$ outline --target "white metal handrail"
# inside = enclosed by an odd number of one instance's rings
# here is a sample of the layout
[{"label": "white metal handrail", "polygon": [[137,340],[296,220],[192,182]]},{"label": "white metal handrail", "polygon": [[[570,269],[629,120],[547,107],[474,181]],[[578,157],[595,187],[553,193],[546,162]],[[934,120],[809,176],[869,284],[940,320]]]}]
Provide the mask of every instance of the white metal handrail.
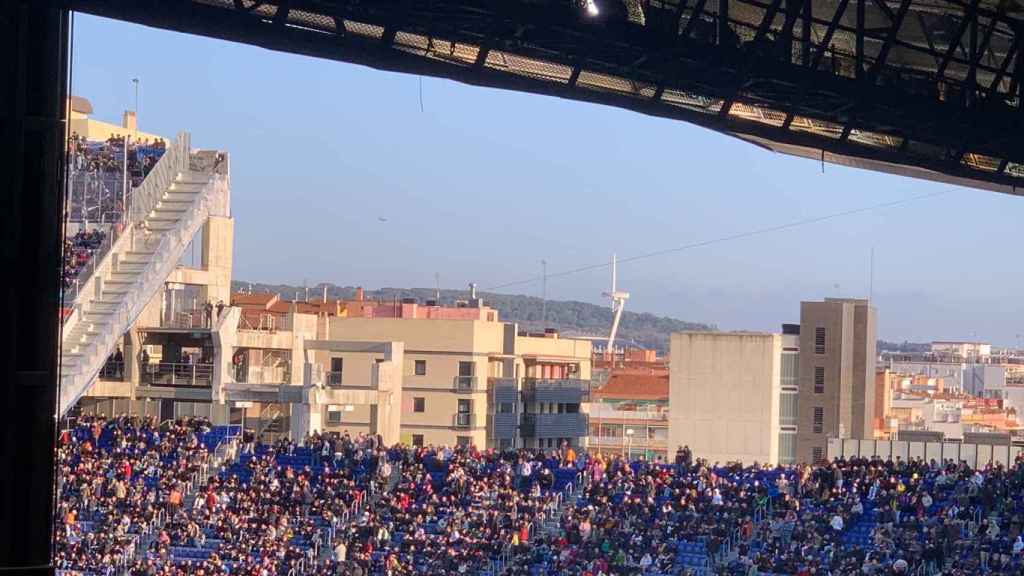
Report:
[{"label": "white metal handrail", "polygon": [[137,224],[142,223],[163,196],[179,173],[189,171],[190,149],[190,135],[186,132],[180,132],[140,186],[133,191],[133,198],[131,208],[130,223]]},{"label": "white metal handrail", "polygon": [[210,363],[148,363],[142,366],[142,382],[149,385],[184,386],[209,386],[212,381],[214,364]]}]

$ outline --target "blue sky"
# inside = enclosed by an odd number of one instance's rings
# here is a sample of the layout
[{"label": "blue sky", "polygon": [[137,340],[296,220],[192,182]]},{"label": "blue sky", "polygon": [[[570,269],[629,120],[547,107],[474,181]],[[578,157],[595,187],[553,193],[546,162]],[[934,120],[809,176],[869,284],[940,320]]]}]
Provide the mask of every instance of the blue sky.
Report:
[{"label": "blue sky", "polygon": [[[608,260],[613,252],[625,257],[851,209],[949,190],[942,196],[783,231],[634,262],[620,267],[620,287],[633,293],[627,309],[715,323],[725,329],[777,330],[780,323],[798,320],[800,299],[868,295],[871,248],[875,250],[874,294],[881,338],[916,340],[978,338],[1012,346],[1024,332],[1019,232],[1024,199],[833,166],[782,156],[697,127],[607,107],[477,87],[430,78],[422,79],[424,111],[420,112],[418,78],[141,27],[78,14],[76,20],[73,92],[92,101],[97,119],[115,121],[135,102],[131,78],[141,78],[140,129],[170,136],[183,129],[192,133],[194,146],[227,150],[231,155],[236,279],[313,284],[323,281],[371,287],[433,286],[436,272],[444,287],[458,288],[475,281],[484,288],[537,276],[544,258],[551,273]],[[599,302],[610,280],[606,269],[549,280],[549,297]],[[517,285],[507,291],[540,295],[540,282]]]}]

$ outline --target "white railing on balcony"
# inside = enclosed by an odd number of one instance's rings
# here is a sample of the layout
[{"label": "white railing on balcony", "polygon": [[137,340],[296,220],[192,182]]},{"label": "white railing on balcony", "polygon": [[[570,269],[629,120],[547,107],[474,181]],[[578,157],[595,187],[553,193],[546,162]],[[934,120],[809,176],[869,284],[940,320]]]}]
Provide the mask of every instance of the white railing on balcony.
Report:
[{"label": "white railing on balcony", "polygon": [[276,330],[276,315],[268,312],[263,312],[256,314],[242,314],[239,319],[238,330],[260,331],[273,332]]},{"label": "white railing on balcony", "polygon": [[149,363],[142,366],[141,375],[141,382],[146,385],[158,386],[209,387],[212,381],[214,366],[210,363]]},{"label": "white railing on balcony", "polygon": [[339,371],[327,371],[323,373],[324,379],[324,385],[329,388],[335,388],[343,386],[343,372]]},{"label": "white railing on balcony", "polygon": [[115,381],[124,381],[126,376],[125,367],[125,363],[121,361],[108,360],[101,369],[98,376],[100,380]]},{"label": "white railing on balcony", "polygon": [[479,391],[481,392],[486,390],[479,387],[479,379],[474,376],[455,376],[453,380],[453,387],[456,392],[460,392],[467,393]]},{"label": "white railing on balcony", "polygon": [[589,412],[591,419],[612,419],[635,420],[655,422],[667,422],[668,418],[668,411],[643,411],[619,410],[608,407],[599,403],[592,403],[590,407]]},{"label": "white railing on balcony", "polygon": [[524,378],[524,388],[529,389],[543,388],[552,389],[561,389],[584,390],[589,390],[590,381],[576,378],[560,378],[556,379],[540,378]]},{"label": "white railing on balcony", "polygon": [[257,366],[250,367],[246,370],[240,370],[241,374],[235,379],[239,382],[245,382],[253,384],[286,384],[290,383],[290,371],[287,366]]}]

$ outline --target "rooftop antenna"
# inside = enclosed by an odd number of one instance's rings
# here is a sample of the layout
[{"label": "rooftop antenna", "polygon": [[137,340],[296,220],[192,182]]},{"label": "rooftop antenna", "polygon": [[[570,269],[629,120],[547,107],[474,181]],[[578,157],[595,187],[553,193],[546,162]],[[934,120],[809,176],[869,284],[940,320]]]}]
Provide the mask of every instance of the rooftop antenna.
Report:
[{"label": "rooftop antenna", "polygon": [[611,260],[612,278],[611,291],[603,293],[604,296],[610,298],[612,303],[613,320],[608,340],[607,349],[609,352],[614,353],[614,344],[619,324],[626,300],[629,298],[629,293],[617,290],[617,258],[614,253]]},{"label": "rooftop antenna", "polygon": [[322,299],[323,303],[327,304],[327,285],[326,282],[323,286],[323,294]]},{"label": "rooftop antenna", "polygon": [[440,306],[440,276],[439,272],[435,272],[435,305]]}]

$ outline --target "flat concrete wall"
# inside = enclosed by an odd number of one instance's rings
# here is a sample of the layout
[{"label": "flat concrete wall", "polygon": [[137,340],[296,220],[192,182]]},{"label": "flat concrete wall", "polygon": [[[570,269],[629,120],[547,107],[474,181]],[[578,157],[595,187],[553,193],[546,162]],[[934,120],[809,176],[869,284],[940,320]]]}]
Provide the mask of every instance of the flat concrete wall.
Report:
[{"label": "flat concrete wall", "polygon": [[668,451],[673,453],[678,446],[688,445],[696,457],[720,462],[739,461],[746,463],[778,463],[779,402],[781,373],[781,336],[774,334],[731,333],[695,333],[672,333],[670,357],[670,398]]},{"label": "flat concrete wall", "polygon": [[1024,449],[1022,446],[1006,446],[978,444],[968,444],[956,442],[923,442],[888,440],[829,439],[828,444],[828,456],[830,460],[839,457],[847,458],[856,457],[870,458],[877,456],[883,459],[922,459],[926,461],[935,460],[939,462],[946,460],[952,460],[956,462],[965,461],[972,468],[983,467],[992,464],[1012,465]]}]

